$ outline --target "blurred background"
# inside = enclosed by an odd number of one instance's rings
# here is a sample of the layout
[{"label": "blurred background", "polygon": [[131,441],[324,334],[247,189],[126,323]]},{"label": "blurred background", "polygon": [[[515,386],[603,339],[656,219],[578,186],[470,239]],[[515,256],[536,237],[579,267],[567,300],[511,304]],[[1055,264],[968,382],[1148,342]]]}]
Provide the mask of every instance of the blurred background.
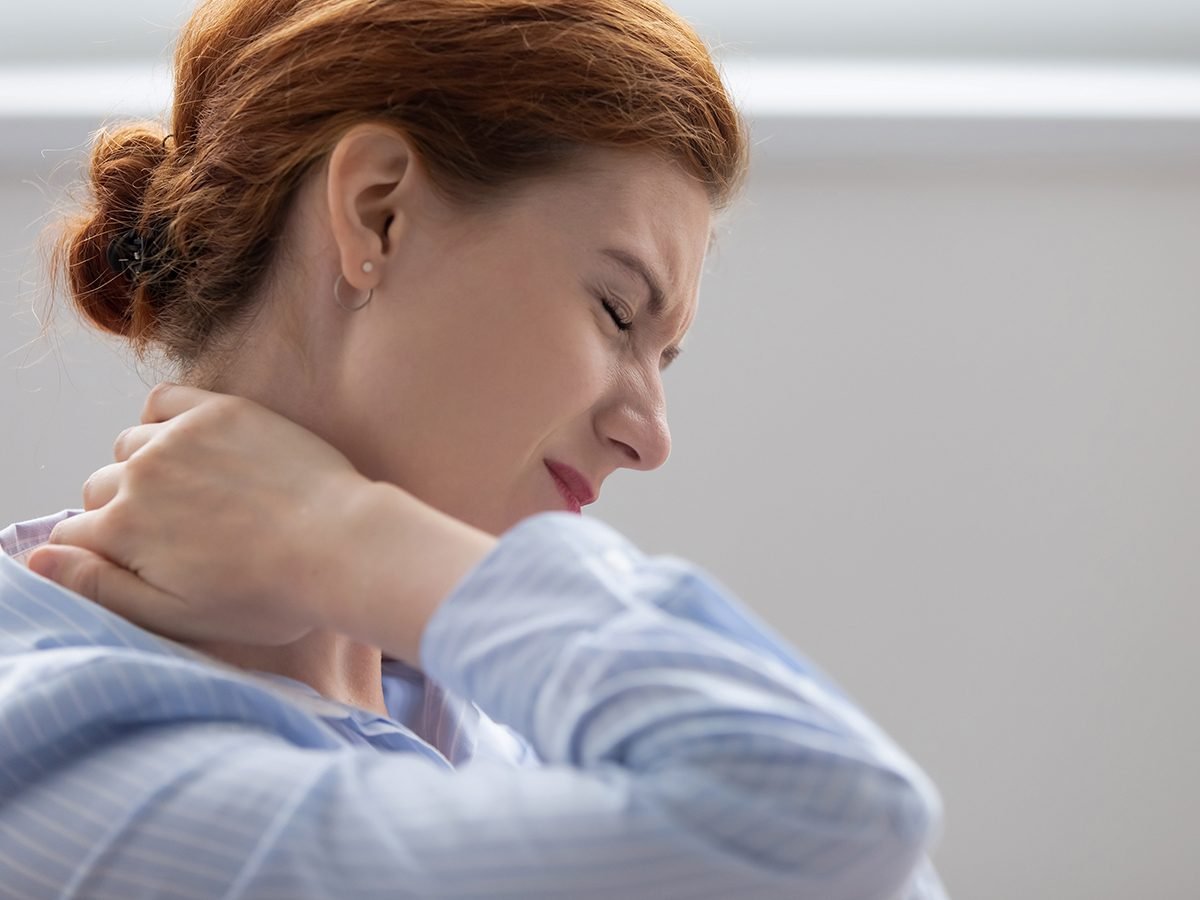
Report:
[{"label": "blurred background", "polygon": [[[933,857],[952,897],[967,900],[1195,900],[1200,894],[1193,847],[1200,832],[1197,601],[1200,596],[1200,410],[1200,4],[1183,0],[908,0],[677,0],[674,4],[713,45],[754,129],[753,176],[711,259],[686,357],[666,374],[674,447],[670,462],[655,474],[618,472],[590,513],[614,525],[649,552],[678,554],[699,563],[845,686],[936,780],[946,805],[945,831]],[[172,39],[193,4],[184,0],[44,0],[6,10],[0,52],[0,405],[7,432],[0,481],[0,525],[78,505],[81,482],[108,459],[114,435],[133,421],[156,374],[81,326],[60,300],[47,337],[38,336],[49,313],[37,235],[65,202],[93,130],[114,118],[165,114]]]}]

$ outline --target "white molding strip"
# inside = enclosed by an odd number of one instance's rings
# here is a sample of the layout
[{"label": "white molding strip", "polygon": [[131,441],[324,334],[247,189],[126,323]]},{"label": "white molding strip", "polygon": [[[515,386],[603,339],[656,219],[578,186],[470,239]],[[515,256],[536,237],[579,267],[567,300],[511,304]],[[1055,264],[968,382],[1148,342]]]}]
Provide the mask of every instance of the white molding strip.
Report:
[{"label": "white molding strip", "polygon": [[[859,158],[986,156],[1017,159],[1050,156],[1200,160],[1200,68],[1120,65],[1033,65],[1024,63],[836,61],[729,58],[721,63],[728,82],[753,127],[756,159],[770,161]],[[0,168],[28,168],[81,151],[100,124],[127,118],[148,117],[166,120],[170,103],[170,70],[165,64],[152,62],[95,67],[0,67]]]},{"label": "white molding strip", "polygon": [[149,62],[132,62],[119,65],[75,66],[64,64],[52,66],[0,66],[0,122],[12,119],[35,120],[89,119],[97,123],[107,117],[147,116],[160,115],[169,108],[171,97],[171,73],[165,67]]},{"label": "white molding strip", "polygon": [[759,59],[728,60],[722,65],[729,84],[751,123],[756,163],[779,164],[825,162],[987,161],[1019,164],[1050,161],[1069,165],[1096,163],[1182,164],[1200,168],[1200,67],[959,62],[888,62],[873,60],[821,60]]},{"label": "white molding strip", "polygon": [[1089,65],[956,62],[815,61],[779,59],[728,60],[723,66],[731,88],[751,116],[777,118],[933,119],[1161,121],[1185,119],[1200,120],[1200,68],[1126,65]]}]

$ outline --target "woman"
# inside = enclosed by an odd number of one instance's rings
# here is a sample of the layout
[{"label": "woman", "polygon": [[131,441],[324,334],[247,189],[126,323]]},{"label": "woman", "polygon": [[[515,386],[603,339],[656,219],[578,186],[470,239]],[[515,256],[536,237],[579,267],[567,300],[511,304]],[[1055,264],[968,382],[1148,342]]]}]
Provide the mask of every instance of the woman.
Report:
[{"label": "woman", "polygon": [[94,206],[66,225],[57,258],[78,308],[95,324],[176,362],[181,383],[152,392],[142,424],[117,439],[116,460],[85,486],[85,508],[9,527],[0,559],[0,882],[20,897],[678,897],[883,898],[944,896],[925,855],[938,829],[939,797],[924,775],[846,696],[697,567],[673,557],[647,557],[608,526],[575,515],[616,468],[656,469],[671,450],[661,376],[691,324],[714,217],[732,201],[746,171],[746,133],[703,44],[682,20],[653,0],[222,0],[201,5],[178,44],[172,130],[133,125],[100,135],[91,155]]}]

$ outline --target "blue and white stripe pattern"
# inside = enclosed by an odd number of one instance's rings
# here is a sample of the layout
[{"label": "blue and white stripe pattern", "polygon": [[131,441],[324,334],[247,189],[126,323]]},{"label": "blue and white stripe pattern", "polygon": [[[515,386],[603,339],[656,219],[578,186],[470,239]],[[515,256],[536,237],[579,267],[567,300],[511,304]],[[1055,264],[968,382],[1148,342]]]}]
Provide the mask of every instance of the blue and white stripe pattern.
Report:
[{"label": "blue and white stripe pattern", "polygon": [[702,569],[674,556],[648,556],[600,521],[560,512],[539,513],[513,526],[438,608],[421,640],[423,672],[394,661],[384,665],[388,718],[329,700],[296,680],[238,669],[156,636],[28,571],[20,561],[70,511],[0,531],[0,898],[97,900],[247,898],[462,898],[894,900],[944,900],[945,893],[926,855],[940,832],[941,798],[924,773],[830,681]]}]

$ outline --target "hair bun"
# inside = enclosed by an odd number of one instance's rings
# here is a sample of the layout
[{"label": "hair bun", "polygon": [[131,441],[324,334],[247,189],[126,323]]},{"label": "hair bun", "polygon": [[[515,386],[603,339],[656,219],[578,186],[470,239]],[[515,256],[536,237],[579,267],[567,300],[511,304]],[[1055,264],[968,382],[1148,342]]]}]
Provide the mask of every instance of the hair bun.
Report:
[{"label": "hair bun", "polygon": [[[147,301],[139,275],[151,248],[150,241],[137,237],[137,247],[129,244],[134,235],[145,235],[148,231],[143,220],[146,197],[156,171],[169,152],[165,147],[165,130],[158,126],[137,124],[102,130],[94,140],[90,162],[91,197],[81,213],[66,222],[58,252],[65,255],[65,268],[73,301],[83,315],[102,330],[125,337],[139,339],[153,331],[154,314]],[[128,264],[135,258],[132,251],[137,251],[137,265]],[[113,261],[123,264],[114,268]]]}]

